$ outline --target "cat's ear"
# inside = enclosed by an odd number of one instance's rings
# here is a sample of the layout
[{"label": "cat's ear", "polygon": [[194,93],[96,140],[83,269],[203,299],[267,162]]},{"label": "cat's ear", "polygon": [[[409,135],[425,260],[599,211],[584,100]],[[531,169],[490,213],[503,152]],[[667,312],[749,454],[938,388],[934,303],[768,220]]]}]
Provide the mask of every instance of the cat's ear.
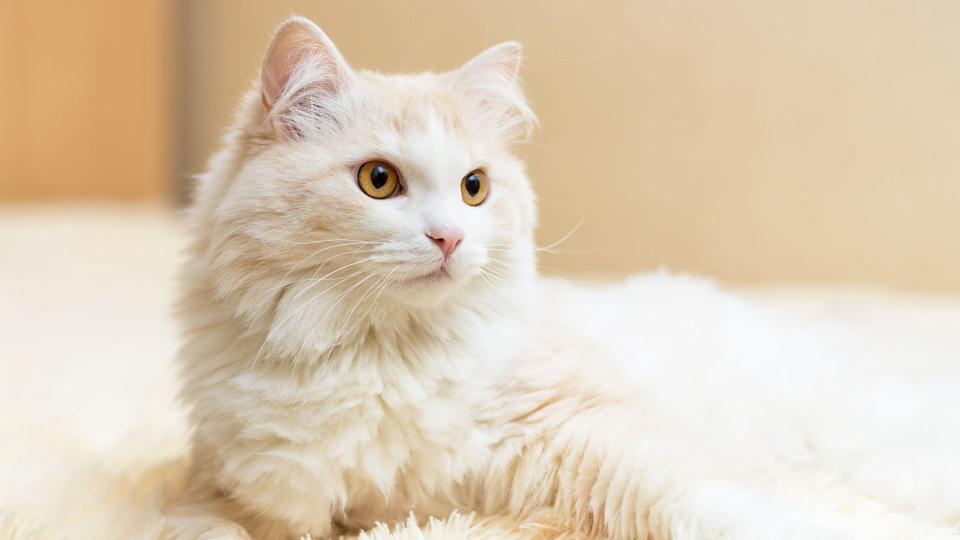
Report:
[{"label": "cat's ear", "polygon": [[[301,114],[314,108],[314,112],[322,112],[324,101],[328,102],[345,89],[352,79],[353,72],[333,43],[317,25],[304,17],[292,17],[281,24],[275,33],[265,55],[261,69],[261,83],[262,101],[269,117],[283,130],[285,122],[298,107]],[[295,126],[285,126],[295,130]]]},{"label": "cat's ear", "polygon": [[485,115],[503,131],[503,136],[513,139],[529,137],[537,122],[536,117],[527,102],[520,84],[519,72],[522,58],[522,47],[519,43],[510,41],[502,43],[489,48],[473,58],[452,73],[454,83],[465,96],[475,104],[480,112]]}]

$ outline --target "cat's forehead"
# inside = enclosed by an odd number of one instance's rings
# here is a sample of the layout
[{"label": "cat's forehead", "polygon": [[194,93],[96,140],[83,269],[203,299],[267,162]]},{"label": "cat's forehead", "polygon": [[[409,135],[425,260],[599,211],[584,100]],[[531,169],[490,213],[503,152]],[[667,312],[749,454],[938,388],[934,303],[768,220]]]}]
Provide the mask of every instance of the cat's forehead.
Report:
[{"label": "cat's forehead", "polygon": [[371,96],[377,103],[371,107],[377,118],[370,124],[378,125],[377,139],[384,148],[411,166],[459,169],[478,159],[482,151],[482,134],[472,128],[455,92],[447,87],[434,75],[411,77],[385,77],[377,81],[379,86]]},{"label": "cat's forehead", "polygon": [[376,102],[381,112],[399,125],[415,126],[435,117],[441,118],[453,128],[459,128],[461,114],[457,92],[447,83],[443,75],[424,73],[416,75],[382,75],[375,73],[363,73],[367,96]]},{"label": "cat's forehead", "polygon": [[389,122],[395,132],[413,136],[420,134],[435,134],[443,132],[464,140],[469,128],[469,123],[456,91],[449,87],[440,76],[432,74],[423,74],[414,76],[380,76],[371,80],[374,91],[369,96],[377,102],[374,107],[384,121]]}]

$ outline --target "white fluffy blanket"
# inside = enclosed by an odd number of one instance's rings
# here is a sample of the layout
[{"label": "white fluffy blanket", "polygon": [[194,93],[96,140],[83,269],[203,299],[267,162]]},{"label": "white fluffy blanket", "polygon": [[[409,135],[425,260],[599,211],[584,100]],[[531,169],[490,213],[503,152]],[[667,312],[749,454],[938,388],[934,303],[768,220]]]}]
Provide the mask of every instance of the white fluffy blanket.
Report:
[{"label": "white fluffy blanket", "polygon": [[[29,208],[0,207],[0,483],[0,539],[95,538],[150,538],[158,523],[157,502],[183,482],[188,430],[175,399],[176,380],[169,363],[176,349],[176,329],[169,316],[180,246],[173,213],[157,208],[128,208],[101,206]],[[799,289],[794,287],[751,292],[760,299],[791,310],[872,327],[875,331],[911,325],[960,350],[960,300],[845,289]],[[547,514],[536,523],[519,524],[454,515],[445,520],[384,526],[365,535],[370,540],[448,538],[558,538]]]}]

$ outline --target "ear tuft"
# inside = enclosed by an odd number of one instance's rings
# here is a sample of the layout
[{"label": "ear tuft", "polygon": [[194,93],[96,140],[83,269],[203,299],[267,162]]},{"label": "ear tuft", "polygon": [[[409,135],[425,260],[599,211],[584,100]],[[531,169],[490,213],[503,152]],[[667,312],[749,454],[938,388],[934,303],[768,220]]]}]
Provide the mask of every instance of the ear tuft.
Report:
[{"label": "ear tuft", "polygon": [[524,139],[529,137],[537,122],[536,117],[526,101],[520,82],[519,74],[522,58],[522,45],[516,42],[510,41],[490,47],[473,58],[453,73],[455,85],[487,115],[497,116],[494,120],[503,131],[503,136],[512,139]]},{"label": "ear tuft", "polygon": [[292,17],[280,25],[271,41],[261,67],[261,84],[262,100],[271,117],[278,119],[285,115],[308,94],[312,102],[332,97],[342,91],[352,77],[352,71],[334,44],[315,23],[303,17]]},{"label": "ear tuft", "polygon": [[476,74],[491,74],[488,72],[494,72],[514,80],[518,78],[519,69],[521,64],[523,47],[520,43],[513,41],[508,41],[490,47],[479,54],[466,63],[461,69],[462,72],[472,72]]}]

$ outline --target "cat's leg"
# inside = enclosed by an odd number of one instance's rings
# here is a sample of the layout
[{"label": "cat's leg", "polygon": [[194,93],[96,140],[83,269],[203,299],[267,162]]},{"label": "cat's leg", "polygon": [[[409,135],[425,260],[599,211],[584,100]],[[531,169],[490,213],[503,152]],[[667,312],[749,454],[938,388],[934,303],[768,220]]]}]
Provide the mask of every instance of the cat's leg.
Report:
[{"label": "cat's leg", "polygon": [[288,459],[292,453],[301,458],[312,454],[311,450],[282,441],[272,445],[236,438],[227,444],[222,444],[214,450],[209,444],[197,443],[194,449],[190,488],[169,504],[165,512],[176,527],[205,527],[207,522],[218,524],[224,521],[240,524],[252,538],[259,540],[296,540],[307,535],[315,539],[335,537],[334,508],[343,508],[345,488],[343,476],[334,472],[322,477],[313,472],[336,469],[316,460],[310,462],[315,468],[307,471],[302,467],[303,461]]},{"label": "cat's leg", "polygon": [[518,452],[489,468],[483,487],[483,511],[492,513],[505,511],[520,517],[544,507],[552,507],[577,533],[614,539],[687,540],[742,539],[749,540],[818,538],[825,540],[845,538],[804,519],[791,509],[720,476],[671,451],[671,445],[656,440],[656,434],[638,437],[636,432],[622,432],[620,437],[606,437],[574,419],[573,438],[556,431],[541,440],[528,441]]},{"label": "cat's leg", "polygon": [[[838,540],[923,538],[934,539],[954,538],[947,530],[939,530],[897,514],[845,490],[789,471],[765,470],[749,464],[733,465],[710,459],[711,452],[689,447],[692,443],[652,429],[645,430],[626,415],[610,411],[605,414],[573,414],[536,435],[505,442],[484,476],[477,506],[487,513],[506,512],[520,517],[540,508],[553,508],[578,533],[624,540],[638,538],[654,540],[790,540]],[[536,431],[529,425],[534,416],[524,416],[526,434]]]},{"label": "cat's leg", "polygon": [[[215,473],[218,469],[203,459],[207,455],[199,453],[198,463],[207,463],[206,467],[194,465],[187,484],[181,491],[172,495],[163,506],[164,525],[160,540],[192,540],[200,538],[206,540],[299,540],[307,531],[316,539],[327,538],[332,532],[329,518],[321,523],[326,527],[310,529],[307,525],[296,524],[295,520],[272,517],[280,513],[300,510],[311,499],[299,497],[290,489],[287,499],[273,498],[276,508],[269,508],[270,512],[255,510],[266,506],[252,506],[241,503],[235,493],[221,488]],[[273,489],[283,491],[283,486],[273,483]]]},{"label": "cat's leg", "polygon": [[211,540],[250,540],[251,536],[248,530],[237,521],[239,514],[233,503],[212,487],[195,481],[182,493],[167,502],[163,510],[164,524],[163,531],[159,540],[192,540],[196,539]]},{"label": "cat's leg", "polygon": [[[272,519],[260,512],[252,512],[242,508],[228,496],[205,480],[198,480],[191,484],[187,490],[168,501],[164,508],[164,526],[159,540],[300,540],[308,529],[301,529],[287,521]],[[329,530],[320,535],[311,531],[311,537],[317,540],[325,538],[331,534]]]}]

